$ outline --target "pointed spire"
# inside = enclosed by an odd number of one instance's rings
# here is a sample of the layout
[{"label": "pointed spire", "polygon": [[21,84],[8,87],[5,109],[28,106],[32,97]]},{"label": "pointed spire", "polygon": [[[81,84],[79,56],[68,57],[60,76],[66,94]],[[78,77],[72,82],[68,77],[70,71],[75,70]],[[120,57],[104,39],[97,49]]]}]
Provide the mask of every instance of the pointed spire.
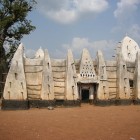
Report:
[{"label": "pointed spire", "polygon": [[47,49],[45,49],[44,56],[43,67],[43,71],[42,76],[43,74],[42,85],[41,98],[44,100],[54,100],[54,83],[52,73],[52,69],[50,57]]},{"label": "pointed spire", "polygon": [[69,100],[76,100],[78,99],[77,84],[77,80],[76,69],[75,67],[73,55],[71,49],[68,49],[67,59],[66,64],[67,62],[67,69],[65,70],[67,70],[66,74],[67,72],[66,79],[66,99]]},{"label": "pointed spire", "polygon": [[38,58],[43,59],[44,57],[44,52],[41,47],[37,50],[37,51],[35,55],[35,58]]},{"label": "pointed spire", "polygon": [[137,43],[131,38],[127,36],[125,36],[124,39],[123,39],[121,44],[120,45],[120,53],[121,51],[125,61],[128,62],[133,62],[134,63],[136,59],[136,55],[139,49],[139,47]]},{"label": "pointed spire", "polygon": [[20,43],[19,47],[17,48],[23,50],[24,50],[24,46],[23,43]]},{"label": "pointed spire", "polygon": [[80,76],[84,78],[91,78],[96,79],[96,74],[94,69],[93,60],[91,58],[88,50],[84,48],[82,54],[80,66]]},{"label": "pointed spire", "polygon": [[3,94],[4,99],[15,100],[23,100],[27,99],[27,93],[26,82],[24,69],[23,54],[24,53],[23,50],[23,44],[20,44],[15,53],[13,58],[11,62],[11,64],[8,75],[7,74],[6,84],[5,82],[4,96]]}]

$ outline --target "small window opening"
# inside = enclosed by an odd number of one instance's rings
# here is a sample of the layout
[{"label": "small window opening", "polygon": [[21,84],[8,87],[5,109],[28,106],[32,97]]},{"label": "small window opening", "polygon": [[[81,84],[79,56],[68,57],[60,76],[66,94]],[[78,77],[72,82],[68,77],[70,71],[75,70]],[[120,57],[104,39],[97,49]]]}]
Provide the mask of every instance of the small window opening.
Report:
[{"label": "small window opening", "polygon": [[130,53],[128,53],[128,57],[130,57]]},{"label": "small window opening", "polygon": [[18,74],[16,72],[15,74],[15,78],[17,81],[17,78]]},{"label": "small window opening", "polygon": [[23,90],[23,82],[21,82],[21,86]]},{"label": "small window opening", "polygon": [[48,64],[48,69],[49,67],[49,62]]},{"label": "small window opening", "polygon": [[10,86],[11,89],[11,82],[9,82]]},{"label": "small window opening", "polygon": [[129,80],[129,84],[132,89],[133,87],[133,80]]}]

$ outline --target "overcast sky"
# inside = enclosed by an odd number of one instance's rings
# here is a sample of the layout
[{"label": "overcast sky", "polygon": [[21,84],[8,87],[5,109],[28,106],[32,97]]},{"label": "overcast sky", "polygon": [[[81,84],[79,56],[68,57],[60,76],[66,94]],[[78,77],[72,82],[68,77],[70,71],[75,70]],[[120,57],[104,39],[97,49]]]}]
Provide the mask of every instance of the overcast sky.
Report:
[{"label": "overcast sky", "polygon": [[37,0],[38,3],[35,10],[31,12],[28,17],[32,22],[32,24],[36,26],[36,30],[29,35],[24,37],[21,42],[24,44],[27,56],[32,55],[35,51],[41,47],[44,49],[48,49],[49,53],[52,58],[66,58],[67,50],[69,48],[71,48],[73,52],[75,58],[80,58],[81,54],[83,48],[87,48],[89,50],[92,57],[95,58],[97,50],[101,50],[103,53],[106,59],[110,59],[115,52],[114,49],[119,41],[120,41],[124,38],[126,34],[130,37],[134,39],[140,46],[140,0]]}]

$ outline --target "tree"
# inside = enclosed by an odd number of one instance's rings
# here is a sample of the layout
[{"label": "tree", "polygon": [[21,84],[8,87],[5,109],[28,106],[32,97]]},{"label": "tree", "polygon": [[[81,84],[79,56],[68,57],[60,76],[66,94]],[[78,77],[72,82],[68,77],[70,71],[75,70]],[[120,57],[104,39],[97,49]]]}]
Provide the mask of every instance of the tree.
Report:
[{"label": "tree", "polygon": [[[36,2],[35,0],[0,0],[0,82],[1,82],[3,78],[1,74],[7,72],[8,68],[8,64],[10,63],[11,59],[19,44],[21,39],[22,39],[23,35],[27,35],[28,34],[35,29],[35,26],[31,25],[31,21],[27,19],[28,13],[32,11]],[[0,85],[0,89],[2,89],[1,83]],[[8,46],[8,50],[7,47],[5,50],[5,46]]]}]

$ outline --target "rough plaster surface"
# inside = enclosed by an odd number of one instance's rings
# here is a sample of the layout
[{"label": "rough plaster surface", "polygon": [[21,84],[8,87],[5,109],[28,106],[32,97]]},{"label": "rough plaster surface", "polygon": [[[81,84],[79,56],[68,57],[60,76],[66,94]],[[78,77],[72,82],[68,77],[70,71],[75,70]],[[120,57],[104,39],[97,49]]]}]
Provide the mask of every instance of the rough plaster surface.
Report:
[{"label": "rough plaster surface", "polygon": [[[116,60],[109,61],[105,61],[102,52],[100,51],[97,52],[97,56],[95,60],[92,59],[87,49],[83,49],[83,51],[80,59],[74,59],[73,55],[71,50],[68,50],[67,59],[51,59],[47,50],[44,51],[40,48],[36,53],[34,58],[30,59],[22,56],[24,53],[22,43],[18,48],[13,58],[9,72],[6,80],[4,92],[3,97],[8,100],[23,100],[27,99],[32,100],[73,100],[82,99],[82,90],[89,90],[89,99],[92,100],[96,99],[101,100],[109,100],[120,99],[124,100],[135,99],[140,99],[140,75],[139,71],[140,63],[140,56],[139,47],[137,43],[132,39],[130,37],[126,36],[119,45],[119,50],[117,50],[117,55]],[[129,85],[132,81],[131,86]]]},{"label": "rough plaster surface", "polygon": [[139,50],[139,46],[138,45],[134,40],[127,36],[125,37],[124,38],[121,43],[120,48],[121,46],[121,52],[123,55],[125,61],[130,62],[135,62],[137,51]]},{"label": "rough plaster surface", "polygon": [[27,99],[27,93],[26,80],[24,71],[23,56],[23,49],[24,49],[22,44],[21,43],[17,50],[12,60],[10,69],[8,73],[5,85],[3,97],[5,98],[3,99],[15,100],[15,99],[19,100],[23,100]]}]

